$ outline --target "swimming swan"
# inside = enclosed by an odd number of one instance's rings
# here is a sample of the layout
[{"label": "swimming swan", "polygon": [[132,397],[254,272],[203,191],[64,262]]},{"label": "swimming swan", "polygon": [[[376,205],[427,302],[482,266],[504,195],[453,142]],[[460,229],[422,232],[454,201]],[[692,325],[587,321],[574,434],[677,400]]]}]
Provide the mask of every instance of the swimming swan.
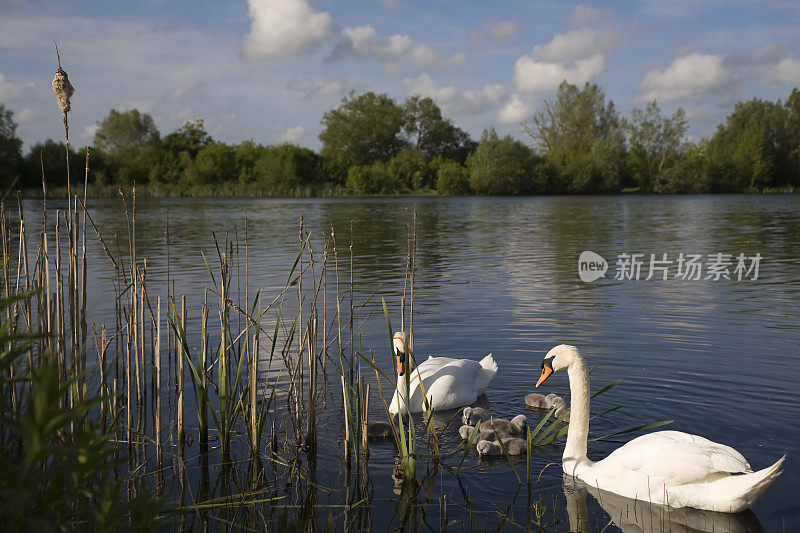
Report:
[{"label": "swimming swan", "polygon": [[770,467],[754,472],[741,454],[732,448],[694,435],[676,431],[660,431],[640,436],[617,449],[601,461],[593,462],[587,458],[587,439],[589,423],[589,375],[581,352],[575,346],[559,345],[549,351],[541,364],[542,373],[536,385],[540,385],[554,372],[567,369],[571,393],[571,419],[562,460],[563,471],[581,480],[590,486],[626,497],[674,507],[690,507],[705,510],[732,513],[739,512],[753,505],[780,474],[785,455]]},{"label": "swimming swan", "polygon": [[[430,357],[415,368],[408,368],[410,382],[408,407],[410,412],[422,412],[426,410],[425,403],[419,381],[421,377],[426,396],[431,407],[435,410],[450,409],[474,403],[479,395],[483,393],[497,372],[498,368],[490,353],[479,362],[467,359],[456,359],[444,357]],[[405,372],[407,368],[406,353],[406,333],[397,331],[392,339],[397,363],[398,378],[397,386],[389,408],[390,414],[398,414],[402,405],[405,412],[405,395],[406,389]]]}]

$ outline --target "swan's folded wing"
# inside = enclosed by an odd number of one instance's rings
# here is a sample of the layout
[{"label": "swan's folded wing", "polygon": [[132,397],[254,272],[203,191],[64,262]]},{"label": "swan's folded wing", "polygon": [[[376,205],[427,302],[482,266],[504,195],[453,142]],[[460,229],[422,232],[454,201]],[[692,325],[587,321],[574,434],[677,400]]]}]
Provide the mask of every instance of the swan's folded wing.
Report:
[{"label": "swan's folded wing", "polygon": [[750,466],[742,455],[732,448],[695,435],[673,431],[663,431],[645,435],[631,441],[613,452],[605,459],[599,462],[604,468],[646,471],[653,482],[660,478],[672,485],[701,481],[711,475],[725,475],[730,473],[751,472]]}]

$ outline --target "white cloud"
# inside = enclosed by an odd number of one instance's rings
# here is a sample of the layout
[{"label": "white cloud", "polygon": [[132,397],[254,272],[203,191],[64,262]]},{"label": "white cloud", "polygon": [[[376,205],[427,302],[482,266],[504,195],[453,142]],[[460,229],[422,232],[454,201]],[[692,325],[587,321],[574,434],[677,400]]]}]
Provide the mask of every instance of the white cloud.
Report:
[{"label": "white cloud", "polygon": [[0,102],[11,102],[22,99],[26,94],[34,88],[34,84],[31,82],[14,82],[8,81],[3,74],[0,74]]},{"label": "white cloud", "polygon": [[341,83],[334,79],[314,79],[310,77],[304,77],[300,78],[295,78],[289,81],[286,88],[292,91],[303,93],[306,98],[318,97],[322,96],[337,95],[343,93],[343,87]]},{"label": "white cloud", "polygon": [[509,124],[518,124],[529,118],[533,111],[531,105],[525,101],[522,95],[515,93],[510,96],[508,100],[498,113],[497,119],[500,123]]},{"label": "white cloud", "polygon": [[555,89],[563,80],[575,84],[584,83],[605,72],[608,54],[617,47],[617,38],[612,31],[589,29],[574,29],[566,33],[556,35],[548,44],[535,46],[531,53],[518,59],[514,68],[514,82],[517,89],[522,92],[545,91]]},{"label": "white cloud", "polygon": [[664,71],[654,70],[648,72],[639,87],[639,93],[636,100],[641,102],[655,100],[664,101],[697,99],[718,91],[731,82],[731,73],[723,64],[724,57],[720,55],[708,55],[697,53],[692,53],[685,56],[677,58]]},{"label": "white cloud", "polygon": [[519,24],[514,21],[489,21],[481,30],[474,32],[470,35],[470,42],[476,43],[497,42],[501,41],[517,33],[519,29]]},{"label": "white cloud", "polygon": [[793,57],[786,57],[779,61],[776,65],[768,67],[766,74],[767,78],[775,82],[793,85],[800,85],[800,60]]},{"label": "white cloud", "polygon": [[403,64],[410,63],[417,68],[428,69],[459,65],[465,62],[466,58],[465,54],[459,53],[449,57],[443,57],[441,53],[424,44],[415,43],[410,36],[403,34],[398,34],[385,38],[378,36],[375,29],[371,26],[360,26],[358,27],[345,27],[342,31],[341,37],[329,58],[334,61],[375,59],[381,63],[385,71],[389,73],[396,73],[402,69]]},{"label": "white cloud", "polygon": [[517,61],[514,68],[514,82],[518,90],[526,92],[554,90],[563,81],[574,84],[582,84],[605,72],[606,64],[606,57],[602,54],[597,54],[589,58],[575,61],[571,64],[538,61],[528,56],[524,56]]},{"label": "white cloud", "polygon": [[466,115],[475,114],[494,109],[502,102],[508,92],[502,84],[489,84],[478,90],[461,90],[454,86],[448,86],[442,87],[438,86],[428,73],[424,73],[417,78],[407,78],[402,81],[408,94],[417,94],[432,98],[442,109],[446,115]]},{"label": "white cloud", "polygon": [[251,30],[244,40],[244,54],[246,58],[256,60],[300,54],[310,50],[331,34],[331,16],[326,12],[318,12],[313,9],[307,0],[248,0],[250,17],[252,21]]},{"label": "white cloud", "polygon": [[302,136],[304,132],[304,128],[301,126],[297,126],[295,127],[289,128],[282,132],[278,138],[278,143],[294,143],[298,141]]}]

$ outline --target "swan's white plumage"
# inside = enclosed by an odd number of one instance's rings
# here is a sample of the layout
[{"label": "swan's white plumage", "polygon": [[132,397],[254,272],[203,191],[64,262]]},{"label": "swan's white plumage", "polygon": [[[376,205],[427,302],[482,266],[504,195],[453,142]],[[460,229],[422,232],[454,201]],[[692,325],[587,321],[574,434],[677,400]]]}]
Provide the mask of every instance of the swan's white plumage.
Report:
[{"label": "swan's white plumage", "polygon": [[565,473],[576,477],[590,486],[626,497],[674,507],[687,507],[720,512],[739,512],[751,506],[780,474],[785,456],[769,467],[754,473],[749,464],[739,452],[732,448],[695,435],[674,431],[660,431],[638,437],[617,449],[601,461],[593,462],[586,457],[589,419],[589,377],[580,351],[573,346],[560,345],[549,351],[544,362],[555,371],[567,369],[571,388],[570,425],[562,462]]},{"label": "swan's white plumage", "polygon": [[[416,367],[411,368],[408,406],[410,412],[421,412],[426,410],[422,391],[423,387],[430,406],[435,410],[451,409],[474,403],[485,390],[497,372],[498,368],[490,353],[480,361],[442,357],[430,357]],[[390,413],[397,414],[405,401],[405,376],[398,376],[398,385],[389,407]],[[423,384],[420,388],[420,378]]]}]

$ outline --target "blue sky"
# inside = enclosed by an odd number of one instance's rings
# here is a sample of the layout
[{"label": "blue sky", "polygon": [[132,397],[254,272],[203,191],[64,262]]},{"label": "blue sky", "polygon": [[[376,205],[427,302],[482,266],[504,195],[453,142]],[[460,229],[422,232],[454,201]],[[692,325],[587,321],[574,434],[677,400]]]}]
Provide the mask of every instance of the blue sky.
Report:
[{"label": "blue sky", "polygon": [[290,142],[317,149],[322,113],[337,106],[349,91],[387,92],[399,101],[413,93],[434,97],[450,119],[477,138],[487,126],[527,141],[519,123],[534,112],[564,78],[573,83],[597,82],[623,115],[655,98],[666,114],[682,106],[688,114],[691,140],[709,136],[740,99],[784,99],[800,81],[800,2],[699,0],[596,2],[499,1],[495,2],[372,0],[355,1],[291,0],[91,2],[28,0],[0,0],[0,101],[13,111],[26,147],[44,138],[61,138],[60,116],[50,86],[56,64],[51,38],[57,38],[64,67],[76,89],[70,121],[73,145],[91,144],[96,123],[112,109],[138,109],[152,115],[163,135],[192,119],[203,118],[212,137],[231,143],[249,139],[264,143]]}]

